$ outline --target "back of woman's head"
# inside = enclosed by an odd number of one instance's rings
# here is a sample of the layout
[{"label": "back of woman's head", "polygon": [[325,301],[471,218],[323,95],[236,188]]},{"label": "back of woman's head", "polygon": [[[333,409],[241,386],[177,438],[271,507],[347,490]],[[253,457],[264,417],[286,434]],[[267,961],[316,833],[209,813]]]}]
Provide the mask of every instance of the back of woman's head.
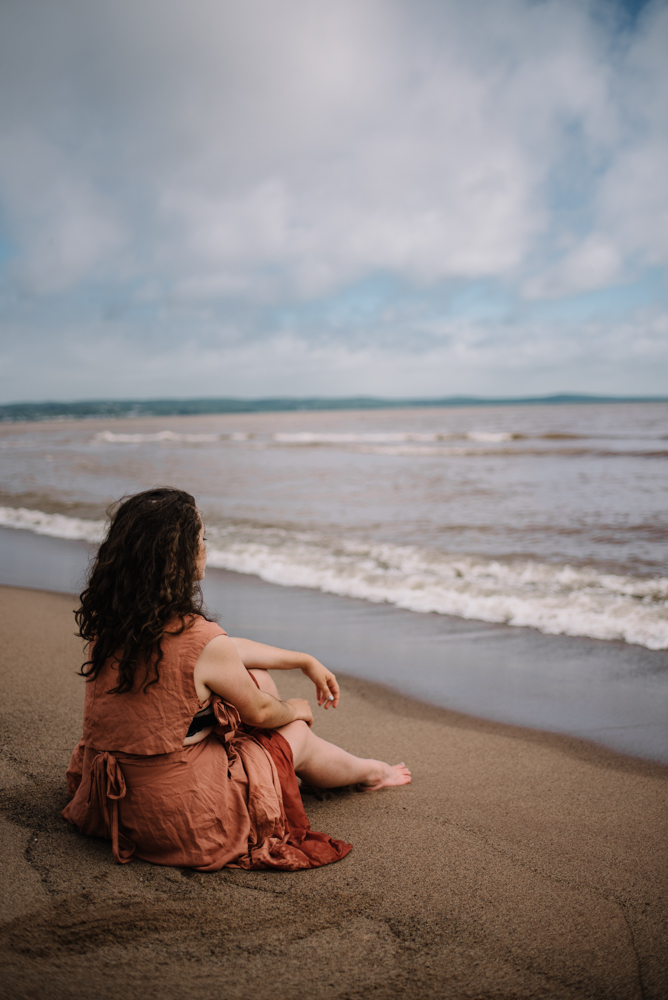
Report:
[{"label": "back of woman's head", "polygon": [[118,683],[112,690],[119,694],[132,689],[140,662],[145,669],[144,689],[159,679],[159,665],[162,658],[161,640],[167,624],[179,618],[181,631],[187,626],[186,616],[202,613],[202,595],[196,573],[201,521],[194,498],[185,491],[171,488],[155,488],[124,499],[112,510],[108,535],[100,547],[76,616],[80,636],[93,644],[90,660],[83,664],[81,672],[86,677],[96,677],[108,656],[115,656],[118,662]]}]

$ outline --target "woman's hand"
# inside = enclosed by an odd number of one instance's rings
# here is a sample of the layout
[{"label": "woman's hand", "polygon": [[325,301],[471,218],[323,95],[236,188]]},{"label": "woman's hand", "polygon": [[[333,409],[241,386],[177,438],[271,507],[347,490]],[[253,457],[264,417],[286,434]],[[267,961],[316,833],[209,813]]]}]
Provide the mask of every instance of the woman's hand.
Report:
[{"label": "woman's hand", "polygon": [[339,700],[339,687],[334,674],[321,663],[313,657],[309,657],[307,665],[300,668],[302,672],[313,681],[316,688],[318,705],[327,708],[331,707],[336,708]]},{"label": "woman's hand", "polygon": [[289,704],[295,712],[295,721],[299,720],[304,721],[311,727],[313,723],[313,715],[309,704],[306,699],[296,698],[288,699],[283,704]]}]

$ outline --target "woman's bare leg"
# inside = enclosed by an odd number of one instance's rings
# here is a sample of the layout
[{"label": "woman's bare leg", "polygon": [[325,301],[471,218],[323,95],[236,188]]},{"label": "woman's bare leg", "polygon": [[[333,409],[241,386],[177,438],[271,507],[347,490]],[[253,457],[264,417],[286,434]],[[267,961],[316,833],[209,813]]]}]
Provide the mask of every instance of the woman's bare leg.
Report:
[{"label": "woman's bare leg", "polygon": [[304,721],[295,721],[278,729],[292,747],[295,771],[307,783],[319,788],[329,788],[358,784],[365,790],[371,791],[395,785],[401,785],[411,782],[410,772],[403,763],[392,766],[381,761],[359,758],[316,736]]},{"label": "woman's bare leg", "polygon": [[[410,772],[403,763],[392,766],[377,760],[359,758],[316,736],[305,722],[296,721],[283,727],[279,730],[291,745],[296,773],[308,783],[316,787],[327,788],[357,784],[370,791],[393,785],[410,783]],[[252,667],[249,671],[256,678],[260,689],[280,699],[277,687],[267,670]]]}]

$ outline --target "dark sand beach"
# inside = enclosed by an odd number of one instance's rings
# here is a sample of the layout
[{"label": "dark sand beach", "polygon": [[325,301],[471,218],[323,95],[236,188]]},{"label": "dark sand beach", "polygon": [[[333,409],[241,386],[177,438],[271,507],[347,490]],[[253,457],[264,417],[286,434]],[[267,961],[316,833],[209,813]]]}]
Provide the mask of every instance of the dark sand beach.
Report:
[{"label": "dark sand beach", "polygon": [[[570,737],[490,722],[412,700],[380,685],[343,675],[341,708],[317,715],[317,731],[354,752],[409,762],[415,779],[410,787],[369,795],[346,791],[304,796],[312,826],[354,843],[354,851],[342,862],[319,870],[286,874],[226,870],[213,874],[154,867],[142,862],[115,866],[108,843],[82,837],[59,817],[65,801],[64,772],[81,727],[83,682],[75,673],[82,654],[73,633],[71,596],[3,586],[0,590],[2,641],[2,782],[0,827],[3,833],[1,961],[2,995],[11,998],[207,998],[397,998],[658,998],[668,996],[668,925],[666,841],[668,826],[668,768]],[[301,675],[280,674],[283,695],[311,694]]]}]

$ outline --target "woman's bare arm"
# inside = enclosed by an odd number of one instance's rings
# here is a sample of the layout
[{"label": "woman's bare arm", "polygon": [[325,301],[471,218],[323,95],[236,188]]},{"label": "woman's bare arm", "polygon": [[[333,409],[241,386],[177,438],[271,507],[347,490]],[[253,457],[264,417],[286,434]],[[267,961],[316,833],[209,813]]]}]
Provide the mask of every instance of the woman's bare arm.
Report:
[{"label": "woman's bare arm", "polygon": [[201,696],[207,691],[214,692],[236,707],[244,723],[263,728],[278,728],[296,720],[302,720],[311,725],[313,720],[311,710],[306,700],[297,698],[281,701],[266,692],[260,691],[249,674],[233,641],[228,637],[220,635],[210,641],[202,652],[195,666],[194,679],[200,700],[206,700]]},{"label": "woman's bare arm", "polygon": [[299,669],[316,685],[318,705],[337,707],[339,699],[339,687],[334,674],[314,657],[304,653],[279,648],[239,637],[230,637],[236,648],[245,668],[274,669],[278,670]]}]

